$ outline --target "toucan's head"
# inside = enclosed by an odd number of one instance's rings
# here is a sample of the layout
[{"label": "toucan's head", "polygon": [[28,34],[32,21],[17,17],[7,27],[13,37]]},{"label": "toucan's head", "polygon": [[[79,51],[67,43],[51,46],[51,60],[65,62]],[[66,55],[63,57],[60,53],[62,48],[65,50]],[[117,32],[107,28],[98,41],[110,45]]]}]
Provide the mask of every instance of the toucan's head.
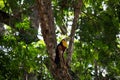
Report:
[{"label": "toucan's head", "polygon": [[66,39],[62,39],[61,43],[66,49],[68,45],[67,46],[67,42]]},{"label": "toucan's head", "polygon": [[71,38],[67,37],[63,39],[62,39],[61,43],[63,46],[63,47],[67,48],[68,46],[67,41],[71,40],[69,39]]}]

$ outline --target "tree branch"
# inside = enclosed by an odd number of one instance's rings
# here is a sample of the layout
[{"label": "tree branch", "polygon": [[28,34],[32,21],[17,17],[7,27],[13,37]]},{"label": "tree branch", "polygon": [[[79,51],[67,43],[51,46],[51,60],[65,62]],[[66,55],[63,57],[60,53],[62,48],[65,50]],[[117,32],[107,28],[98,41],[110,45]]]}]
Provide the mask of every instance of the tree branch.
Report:
[{"label": "tree branch", "polygon": [[72,58],[73,49],[74,41],[75,31],[77,26],[77,22],[79,18],[79,14],[81,13],[82,1],[83,0],[76,0],[75,4],[76,3],[78,3],[74,5],[74,17],[71,31],[69,45],[68,50],[67,54],[68,53],[67,61],[68,67],[70,65]]},{"label": "tree branch", "polygon": [[[16,23],[21,22],[21,16],[20,18],[21,14],[22,14],[26,12],[26,10],[22,11],[16,12],[16,15],[11,15],[7,13],[2,11],[1,9],[0,12],[0,23],[2,23],[8,25],[13,29],[19,32],[20,34],[19,33],[20,39],[18,41],[22,40],[26,42],[28,44],[32,42],[33,41],[37,41],[38,39],[36,35],[38,34],[36,32],[34,36],[33,33],[31,33],[33,31],[33,27],[35,31],[37,31],[36,27],[33,26],[32,31],[26,31],[22,29],[19,29],[16,27],[15,26]],[[33,7],[29,7],[31,8],[27,8],[31,10]],[[1,28],[3,27],[1,26],[0,26]],[[30,35],[32,34],[33,36]],[[35,14],[34,13],[34,15],[35,15]],[[32,20],[31,19],[31,21],[32,21]],[[27,37],[26,38],[26,36],[27,36]],[[31,38],[28,38],[29,37]]]},{"label": "tree branch", "polygon": [[31,6],[30,7],[26,9],[21,11],[22,10],[18,10],[15,14],[14,12],[14,15],[12,15],[1,10],[0,11],[0,22],[8,25],[12,27],[12,28],[16,28],[14,27],[15,23],[22,21],[21,20],[21,14],[23,14],[27,12],[28,11],[30,11],[36,7],[35,5]]}]

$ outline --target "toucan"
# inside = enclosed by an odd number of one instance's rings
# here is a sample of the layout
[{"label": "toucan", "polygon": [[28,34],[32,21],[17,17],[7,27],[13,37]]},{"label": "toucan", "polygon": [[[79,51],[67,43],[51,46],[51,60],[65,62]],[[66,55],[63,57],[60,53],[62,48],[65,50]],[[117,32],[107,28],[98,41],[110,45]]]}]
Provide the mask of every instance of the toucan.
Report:
[{"label": "toucan", "polygon": [[63,57],[64,51],[65,51],[67,47],[67,43],[66,39],[62,39],[60,43],[57,45],[56,49],[56,53],[55,62],[57,66],[60,66],[60,61],[63,60],[65,64],[64,55]]}]

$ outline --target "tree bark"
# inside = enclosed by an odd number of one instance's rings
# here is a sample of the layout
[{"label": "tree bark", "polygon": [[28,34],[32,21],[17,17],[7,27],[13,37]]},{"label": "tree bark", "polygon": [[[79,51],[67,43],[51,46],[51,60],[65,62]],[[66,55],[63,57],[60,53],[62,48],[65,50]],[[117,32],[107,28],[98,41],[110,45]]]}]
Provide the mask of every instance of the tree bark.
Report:
[{"label": "tree bark", "polygon": [[69,67],[72,59],[73,48],[74,42],[74,38],[77,25],[77,23],[79,18],[80,12],[81,14],[82,1],[83,0],[77,0],[75,1],[74,10],[74,17],[71,31],[69,45],[68,50],[67,54],[68,52],[67,62],[67,64]]}]

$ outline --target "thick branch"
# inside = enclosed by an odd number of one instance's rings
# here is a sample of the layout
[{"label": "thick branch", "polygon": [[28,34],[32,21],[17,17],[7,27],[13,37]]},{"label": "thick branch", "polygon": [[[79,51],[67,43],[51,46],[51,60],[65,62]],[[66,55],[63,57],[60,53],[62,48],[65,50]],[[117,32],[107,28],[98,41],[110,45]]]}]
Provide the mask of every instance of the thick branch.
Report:
[{"label": "thick branch", "polygon": [[77,22],[79,17],[79,15],[81,12],[82,0],[77,0],[77,2],[74,2],[78,4],[74,6],[74,17],[71,31],[69,44],[68,51],[67,63],[69,67],[72,57],[73,49],[74,41],[75,31],[77,26]]}]

